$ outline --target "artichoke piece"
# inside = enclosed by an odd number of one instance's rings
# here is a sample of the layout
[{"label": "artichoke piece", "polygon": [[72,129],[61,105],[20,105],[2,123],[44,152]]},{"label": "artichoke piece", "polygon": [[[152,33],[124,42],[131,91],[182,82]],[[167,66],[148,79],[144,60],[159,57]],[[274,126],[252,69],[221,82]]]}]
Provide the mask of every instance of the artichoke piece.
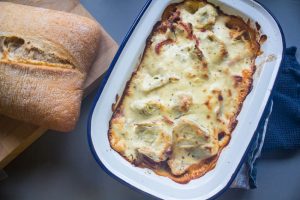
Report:
[{"label": "artichoke piece", "polygon": [[197,123],[190,119],[186,118],[181,118],[177,125],[173,128],[173,145],[172,154],[169,160],[168,159],[168,164],[173,174],[177,175],[181,175],[185,173],[190,167],[201,162],[201,161],[214,155],[218,152],[218,145],[217,141],[213,137],[213,136],[208,134],[208,132],[204,127],[200,127]]},{"label": "artichoke piece", "polygon": [[136,138],[137,136],[136,144],[137,148],[137,152],[149,158],[155,162],[160,162],[165,160],[168,158],[168,154],[171,148],[171,137],[165,130],[161,128],[161,124],[157,122],[151,122],[147,123],[148,122],[144,123],[136,124],[135,130]]},{"label": "artichoke piece", "polygon": [[192,14],[193,14],[200,8],[205,6],[205,3],[197,0],[191,0],[184,2],[184,6],[186,10]]},{"label": "artichoke piece", "polygon": [[131,106],[132,109],[137,111],[141,114],[146,116],[150,116],[155,114],[159,114],[161,109],[163,108],[163,106],[159,100],[152,98],[153,99],[149,99],[139,100],[132,103]]},{"label": "artichoke piece", "polygon": [[173,133],[173,142],[177,147],[185,149],[188,148],[193,148],[206,144],[209,140],[210,138],[208,134],[204,131],[194,122],[190,120],[186,119],[181,119],[178,123],[174,128]]},{"label": "artichoke piece", "polygon": [[168,74],[166,75],[157,75],[152,77],[150,76],[146,76],[142,84],[142,91],[147,92],[149,92],[162,87],[168,84],[179,80],[179,78],[177,76]]}]

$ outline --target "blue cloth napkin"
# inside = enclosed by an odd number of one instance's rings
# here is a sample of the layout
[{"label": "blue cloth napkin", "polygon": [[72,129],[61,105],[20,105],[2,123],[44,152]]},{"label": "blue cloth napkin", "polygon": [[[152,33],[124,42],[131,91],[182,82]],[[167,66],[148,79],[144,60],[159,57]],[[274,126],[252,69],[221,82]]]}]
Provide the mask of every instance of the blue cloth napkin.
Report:
[{"label": "blue cloth napkin", "polygon": [[276,150],[291,150],[300,148],[300,66],[295,56],[297,49],[295,46],[290,48],[286,49],[284,59],[280,67],[276,81],[270,98],[256,131],[255,137],[249,152],[247,160],[245,161],[232,184],[231,187],[236,188],[251,189],[256,188],[256,175],[257,171],[256,166],[257,158],[259,158],[260,154],[267,151]]}]

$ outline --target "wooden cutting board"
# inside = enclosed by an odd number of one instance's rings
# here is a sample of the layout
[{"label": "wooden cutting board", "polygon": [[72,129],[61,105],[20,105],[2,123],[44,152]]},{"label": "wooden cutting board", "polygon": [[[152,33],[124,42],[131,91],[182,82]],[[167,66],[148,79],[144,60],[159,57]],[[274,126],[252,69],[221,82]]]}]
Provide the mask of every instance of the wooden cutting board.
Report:
[{"label": "wooden cutting board", "polygon": [[[40,127],[15,120],[0,115],[0,169],[3,168],[11,161],[48,130],[44,127]],[[85,96],[89,94],[97,85],[101,79],[101,75],[105,72],[113,58],[117,50],[118,46],[117,44],[105,30],[101,26],[102,32],[102,37],[101,37],[99,54],[90,70],[85,86]],[[74,13],[80,15],[91,18],[93,18],[87,10],[80,4],[79,0],[4,0],[16,3],[46,8]]]}]

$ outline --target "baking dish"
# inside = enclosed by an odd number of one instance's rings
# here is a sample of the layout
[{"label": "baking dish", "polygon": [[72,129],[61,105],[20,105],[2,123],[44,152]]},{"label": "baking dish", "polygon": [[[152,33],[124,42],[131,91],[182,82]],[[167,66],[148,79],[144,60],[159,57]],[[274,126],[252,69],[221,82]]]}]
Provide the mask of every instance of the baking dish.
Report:
[{"label": "baking dish", "polygon": [[261,26],[262,33],[268,36],[267,42],[262,46],[263,54],[256,59],[257,70],[254,76],[253,89],[244,102],[242,109],[237,119],[239,122],[232,134],[231,140],[228,146],[223,150],[215,168],[202,177],[192,181],[184,185],[176,183],[169,179],[157,175],[150,170],[138,168],[130,164],[111,148],[107,136],[109,121],[112,115],[112,111],[111,107],[115,100],[117,94],[120,96],[123,92],[126,83],[137,66],[141,55],[144,49],[146,39],[151,31],[154,24],[158,21],[166,6],[172,3],[180,2],[180,0],[148,0],[125,38],[118,51],[98,92],[89,118],[88,127],[88,138],[91,149],[95,158],[102,168],[111,175],[119,180],[147,193],[160,198],[167,199],[206,199],[213,198],[217,196],[228,187],[233,180],[241,164],[250,144],[274,83],[281,61],[285,45],[282,32],[277,22],[268,11],[255,1],[245,0],[240,1],[232,0],[208,1],[218,6],[226,13],[241,16],[246,20],[249,19],[253,22],[258,22]]}]

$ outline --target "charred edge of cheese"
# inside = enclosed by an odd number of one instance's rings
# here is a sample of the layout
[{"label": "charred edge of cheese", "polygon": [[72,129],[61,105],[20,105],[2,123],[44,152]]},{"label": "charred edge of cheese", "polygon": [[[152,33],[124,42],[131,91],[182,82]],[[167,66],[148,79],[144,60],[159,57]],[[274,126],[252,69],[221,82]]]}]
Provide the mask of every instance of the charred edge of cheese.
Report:
[{"label": "charred edge of cheese", "polygon": [[188,172],[178,176],[176,176],[171,173],[163,168],[152,168],[153,171],[158,175],[167,177],[176,182],[182,184],[186,184],[190,182],[191,180],[204,175],[215,167],[217,161],[219,157],[219,153],[218,155],[213,156],[203,160],[197,164],[194,165],[190,167],[187,171]]},{"label": "charred edge of cheese", "polygon": [[214,167],[223,148],[229,143],[231,134],[237,123],[236,118],[240,111],[243,103],[252,86],[252,77],[255,70],[255,57],[260,54],[259,33],[250,27],[249,22],[245,23],[241,18],[224,14],[221,10],[204,0],[186,0],[182,3],[178,3],[168,6],[163,13],[162,20],[155,25],[152,32],[148,38],[141,62],[128,83],[110,122],[109,138],[111,147],[121,154],[128,161],[140,167],[147,167],[153,169],[157,174],[168,177],[179,183],[186,183],[203,175]]},{"label": "charred edge of cheese", "polygon": [[115,114],[113,119],[110,122],[110,126],[108,134],[111,147],[121,154],[129,161],[133,161],[133,158],[131,159],[124,155],[126,154],[124,153],[127,147],[127,146],[124,139],[121,137],[128,134],[126,133],[128,132],[124,131],[124,121],[126,120],[119,115]]}]

